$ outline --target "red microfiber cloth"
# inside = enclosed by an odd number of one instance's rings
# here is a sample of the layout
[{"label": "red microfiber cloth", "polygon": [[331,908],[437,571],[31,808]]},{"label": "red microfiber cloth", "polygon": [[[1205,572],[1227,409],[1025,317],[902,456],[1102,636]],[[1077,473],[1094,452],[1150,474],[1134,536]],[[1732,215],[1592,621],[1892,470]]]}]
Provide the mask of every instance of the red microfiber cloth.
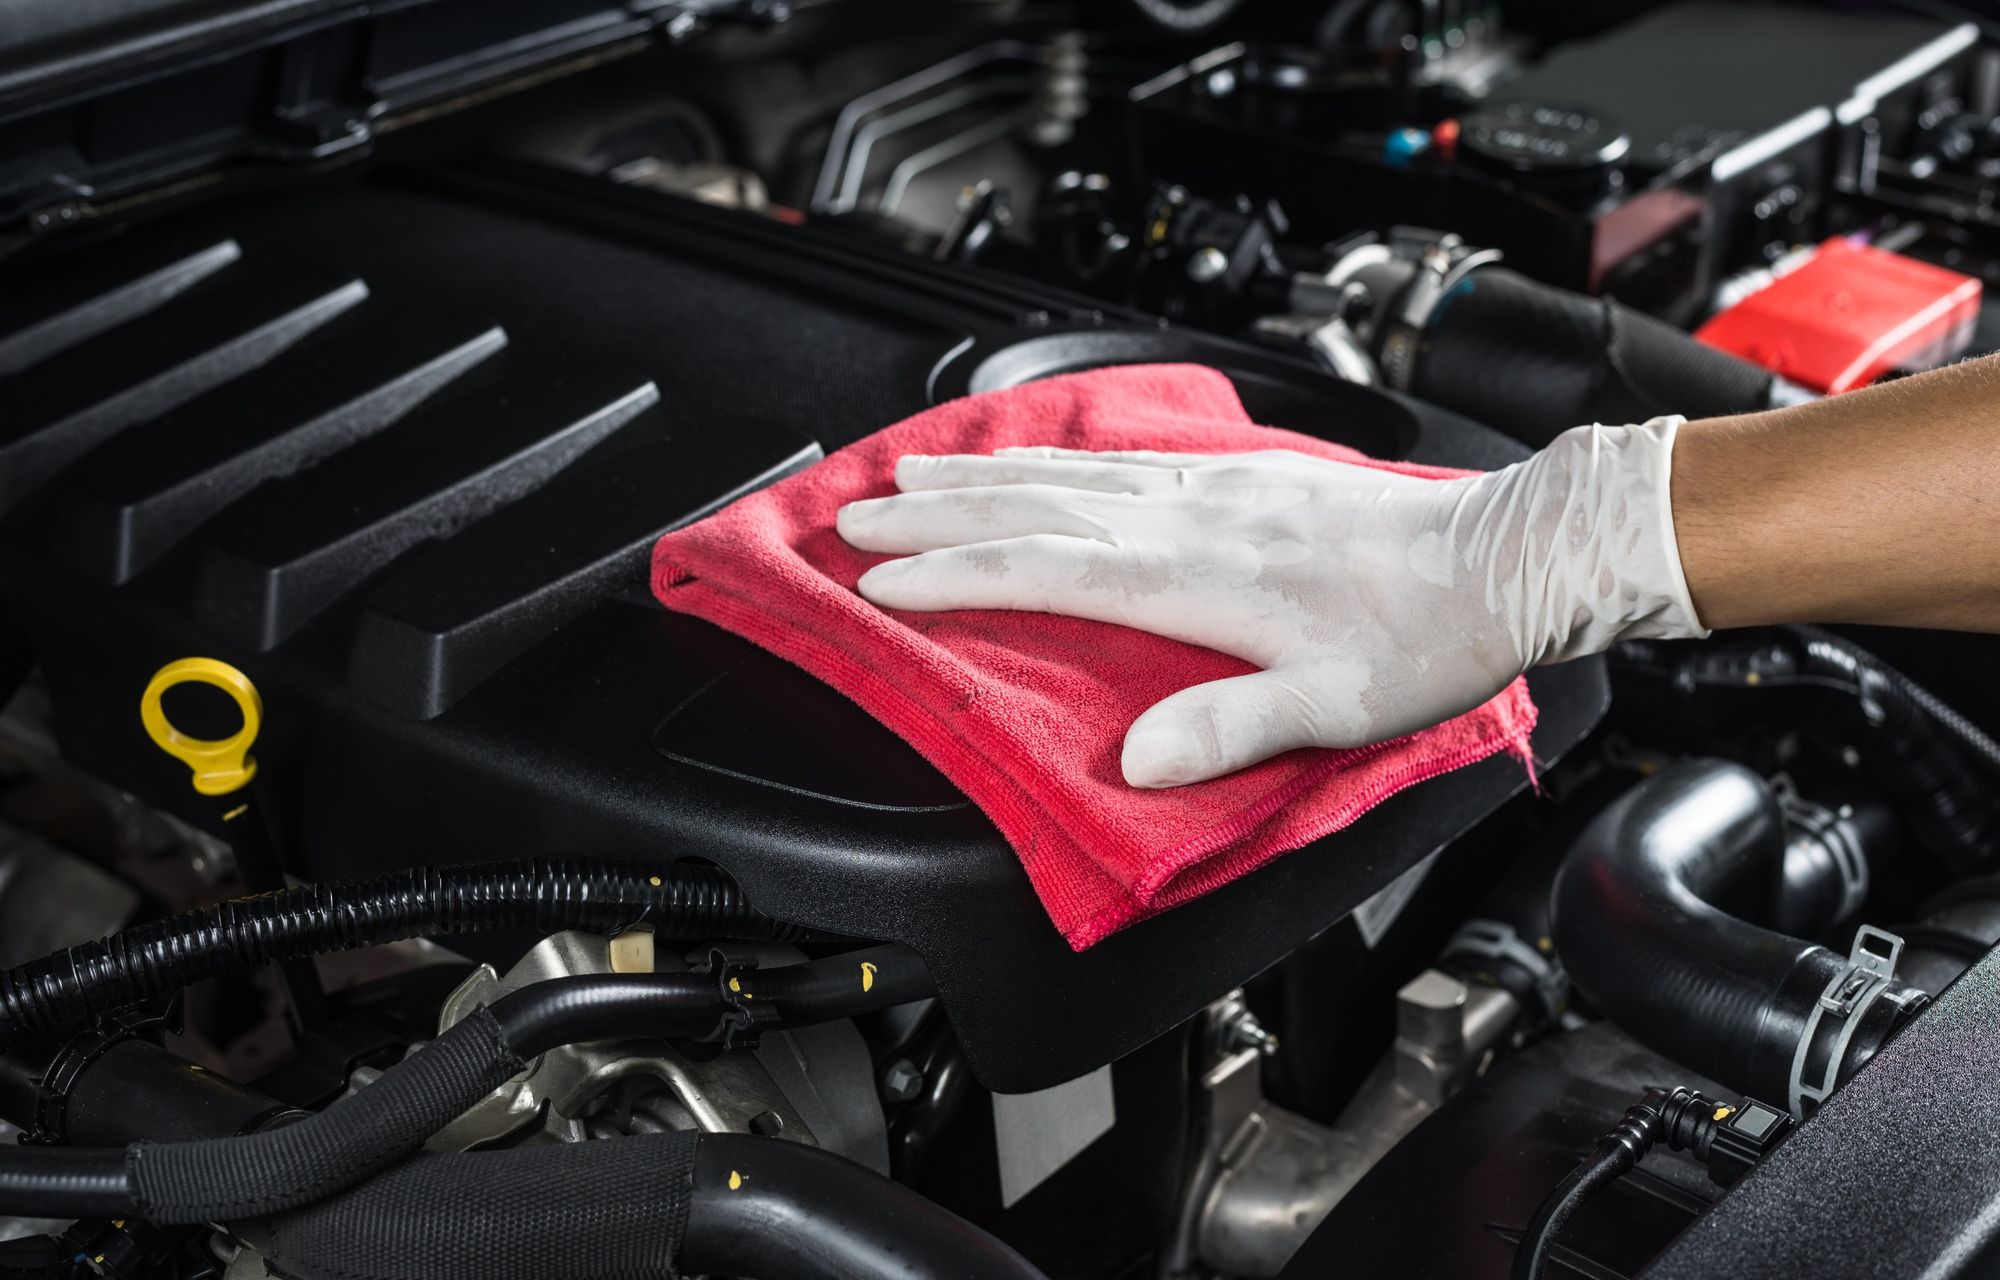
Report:
[{"label": "red microfiber cloth", "polygon": [[1011,843],[1058,930],[1079,951],[1128,924],[1194,898],[1352,821],[1396,791],[1507,749],[1526,759],[1536,711],[1522,680],[1472,712],[1416,734],[1358,750],[1298,750],[1213,781],[1165,790],[1134,789],[1122,779],[1119,748],[1139,713],[1179,689],[1252,671],[1250,664],[1217,652],[1106,623],[1009,611],[888,612],[857,595],[857,578],[887,556],[853,550],[835,532],[836,511],[848,501],[892,494],[894,461],[904,454],[984,453],[1014,445],[1220,453],[1279,448],[1430,477],[1457,475],[1442,469],[1376,462],[1342,446],[1251,423],[1227,378],[1203,367],[1118,366],[951,401],[892,426],[657,543],[652,588],[666,607],[709,620],[792,662],[844,693],[910,743],[982,809]]}]

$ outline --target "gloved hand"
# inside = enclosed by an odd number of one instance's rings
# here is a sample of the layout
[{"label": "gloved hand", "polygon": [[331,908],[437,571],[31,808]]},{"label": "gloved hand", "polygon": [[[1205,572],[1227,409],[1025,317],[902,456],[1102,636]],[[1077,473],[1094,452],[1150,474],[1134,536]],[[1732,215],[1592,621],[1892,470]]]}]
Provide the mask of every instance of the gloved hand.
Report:
[{"label": "gloved hand", "polygon": [[1184,690],[1158,703],[1135,720],[1123,744],[1122,769],[1131,786],[1165,787],[1209,779],[1298,746],[1353,747],[1408,734],[1478,706],[1526,669],[1599,651],[1621,638],[1703,636],[1682,575],[1669,506],[1669,463],[1677,418],[1635,426],[1574,428],[1531,459],[1497,472],[1450,480],[1426,479],[1284,451],[1218,455],[1007,449],[990,456],[904,456],[897,465],[898,496],[849,504],[838,515],[839,533],[860,550],[917,555],[875,566],[859,580],[863,597],[902,610],[1023,609],[1123,624],[1238,656],[1265,670]]}]

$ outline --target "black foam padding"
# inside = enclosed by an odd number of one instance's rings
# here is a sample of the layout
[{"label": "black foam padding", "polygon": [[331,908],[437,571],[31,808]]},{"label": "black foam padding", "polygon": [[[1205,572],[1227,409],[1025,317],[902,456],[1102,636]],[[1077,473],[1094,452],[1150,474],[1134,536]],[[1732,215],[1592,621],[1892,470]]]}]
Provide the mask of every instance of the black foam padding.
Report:
[{"label": "black foam padding", "polygon": [[364,1089],[299,1122],[252,1135],[181,1142],[138,1142],[130,1148],[128,1172],[137,1206],[146,1217],[168,1223],[194,1223],[260,1217],[322,1200],[420,1149],[432,1135],[525,1066],[509,1049],[495,1017],[481,1008]]},{"label": "black foam padding", "polygon": [[363,1185],[310,1208],[281,1216],[272,1223],[268,1261],[278,1274],[297,1280],[628,1280],[671,1276],[687,1225],[698,1133],[686,1131],[491,1152],[418,1155]]},{"label": "black foam padding", "polygon": [[1886,1280],[1908,1276],[1991,1275],[2000,1214],[2000,1108],[1993,1102],[2000,1073],[2000,951],[1992,952],[1968,970],[1710,1211],[1694,1223],[1646,1273],[1648,1280],[1694,1280],[1723,1275],[1740,1280]]}]

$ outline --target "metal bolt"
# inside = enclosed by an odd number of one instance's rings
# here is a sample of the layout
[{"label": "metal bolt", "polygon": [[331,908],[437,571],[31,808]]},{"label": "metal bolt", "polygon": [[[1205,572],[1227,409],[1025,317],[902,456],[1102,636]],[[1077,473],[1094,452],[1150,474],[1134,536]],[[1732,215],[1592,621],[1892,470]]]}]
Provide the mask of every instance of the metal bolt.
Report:
[{"label": "metal bolt", "polygon": [[923,1073],[908,1058],[899,1058],[890,1063],[883,1073],[881,1081],[881,1091],[885,1101],[893,1103],[906,1103],[913,1100],[922,1092],[924,1081]]},{"label": "metal bolt", "polygon": [[1241,990],[1232,992],[1211,1008],[1214,1043],[1221,1054],[1226,1055],[1245,1049],[1253,1049],[1263,1056],[1275,1055],[1279,1047],[1279,1039],[1264,1028],[1245,1002]]},{"label": "metal bolt", "polygon": [[1189,259],[1186,270],[1189,279],[1197,283],[1206,284],[1219,279],[1228,271],[1229,262],[1227,257],[1220,249],[1210,246],[1196,251]]},{"label": "metal bolt", "polygon": [[1229,1043],[1235,1049],[1254,1049],[1263,1056],[1270,1056],[1276,1053],[1279,1047],[1279,1038],[1264,1029],[1255,1017],[1247,1013],[1230,1026]]}]

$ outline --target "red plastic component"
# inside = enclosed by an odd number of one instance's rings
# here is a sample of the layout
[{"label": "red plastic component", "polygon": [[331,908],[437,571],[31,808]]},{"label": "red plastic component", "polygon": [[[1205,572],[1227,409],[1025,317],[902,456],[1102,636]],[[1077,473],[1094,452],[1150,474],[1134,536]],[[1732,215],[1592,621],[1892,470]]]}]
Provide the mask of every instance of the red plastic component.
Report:
[{"label": "red plastic component", "polygon": [[1461,131],[1460,122],[1453,117],[1439,122],[1432,130],[1432,141],[1435,149],[1440,157],[1447,160],[1454,158]]},{"label": "red plastic component", "polygon": [[1808,261],[1711,319],[1696,332],[1697,339],[1750,360],[1808,388],[1836,394],[1866,384],[1892,368],[1934,366],[1964,350],[1978,315],[1982,289],[1979,279],[1887,251],[1834,238],[1822,244]]}]

